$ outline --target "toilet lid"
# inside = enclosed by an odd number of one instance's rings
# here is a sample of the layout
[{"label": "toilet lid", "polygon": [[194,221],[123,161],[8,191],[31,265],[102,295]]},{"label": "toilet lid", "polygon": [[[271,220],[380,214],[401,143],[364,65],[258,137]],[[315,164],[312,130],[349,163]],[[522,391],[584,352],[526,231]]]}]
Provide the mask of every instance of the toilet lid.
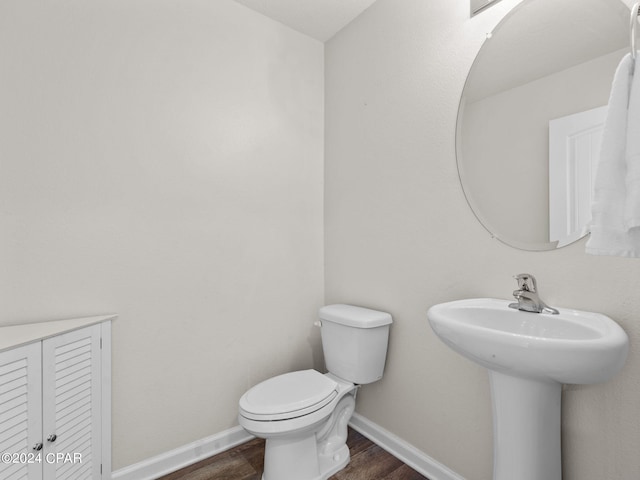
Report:
[{"label": "toilet lid", "polygon": [[314,370],[303,370],[289,373],[274,377],[260,383],[249,390],[241,398],[239,404],[242,415],[247,418],[257,420],[280,420],[294,418],[314,412],[331,402],[337,395],[337,382]]}]

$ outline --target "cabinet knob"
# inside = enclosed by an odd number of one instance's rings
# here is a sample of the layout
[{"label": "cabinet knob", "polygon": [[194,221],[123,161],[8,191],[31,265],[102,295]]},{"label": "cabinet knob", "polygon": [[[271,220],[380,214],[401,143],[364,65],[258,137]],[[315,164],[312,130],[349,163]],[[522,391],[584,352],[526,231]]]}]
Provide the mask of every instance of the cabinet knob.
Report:
[{"label": "cabinet knob", "polygon": [[33,446],[33,450],[38,451],[42,450],[43,446],[43,444],[42,443],[38,443]]},{"label": "cabinet knob", "polygon": [[47,441],[52,443],[56,441],[57,437],[57,436],[55,433],[48,436]]}]

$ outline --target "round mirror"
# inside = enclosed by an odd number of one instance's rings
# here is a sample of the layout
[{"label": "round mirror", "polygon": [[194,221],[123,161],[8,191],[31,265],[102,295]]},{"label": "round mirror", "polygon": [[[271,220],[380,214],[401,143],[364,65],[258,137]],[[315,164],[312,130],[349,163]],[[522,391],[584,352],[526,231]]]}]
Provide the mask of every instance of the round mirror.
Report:
[{"label": "round mirror", "polygon": [[604,119],[613,76],[618,63],[629,50],[629,9],[619,0],[524,0],[488,35],[468,75],[459,108],[456,141],[458,170],[465,195],[476,216],[492,235],[508,245],[527,250],[549,250],[569,244],[585,235],[590,216],[592,183],[598,158]]}]

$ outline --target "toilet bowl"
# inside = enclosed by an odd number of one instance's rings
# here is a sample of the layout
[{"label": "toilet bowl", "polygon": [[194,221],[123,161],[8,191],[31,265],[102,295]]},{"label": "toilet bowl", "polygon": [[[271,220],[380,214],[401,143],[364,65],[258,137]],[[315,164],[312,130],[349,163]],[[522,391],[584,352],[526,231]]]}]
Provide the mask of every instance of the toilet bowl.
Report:
[{"label": "toilet bowl", "polygon": [[314,370],[303,370],[274,377],[255,386],[240,398],[239,424],[248,432],[266,440],[264,471],[263,480],[323,480],[343,468],[349,461],[349,452],[346,446],[347,424],[354,410],[357,386],[329,374],[324,375]]},{"label": "toilet bowl", "polygon": [[301,370],[280,375],[261,382],[250,389],[240,398],[238,420],[240,425],[251,434],[266,439],[263,480],[325,480],[348,464],[350,457],[346,443],[348,423],[355,409],[355,398],[360,384],[373,382],[382,377],[386,356],[388,333],[391,317],[388,313],[347,305],[331,305],[320,309],[322,343],[329,373],[323,374],[315,370]]}]

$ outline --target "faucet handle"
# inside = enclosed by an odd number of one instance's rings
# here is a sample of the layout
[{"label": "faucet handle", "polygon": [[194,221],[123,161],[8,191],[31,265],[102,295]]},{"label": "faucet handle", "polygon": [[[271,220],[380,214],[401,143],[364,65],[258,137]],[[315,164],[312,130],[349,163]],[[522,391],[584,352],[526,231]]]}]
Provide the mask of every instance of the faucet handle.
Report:
[{"label": "faucet handle", "polygon": [[536,292],[537,288],[537,283],[535,278],[533,275],[526,273],[522,273],[512,277],[517,280],[519,289],[527,291]]}]

